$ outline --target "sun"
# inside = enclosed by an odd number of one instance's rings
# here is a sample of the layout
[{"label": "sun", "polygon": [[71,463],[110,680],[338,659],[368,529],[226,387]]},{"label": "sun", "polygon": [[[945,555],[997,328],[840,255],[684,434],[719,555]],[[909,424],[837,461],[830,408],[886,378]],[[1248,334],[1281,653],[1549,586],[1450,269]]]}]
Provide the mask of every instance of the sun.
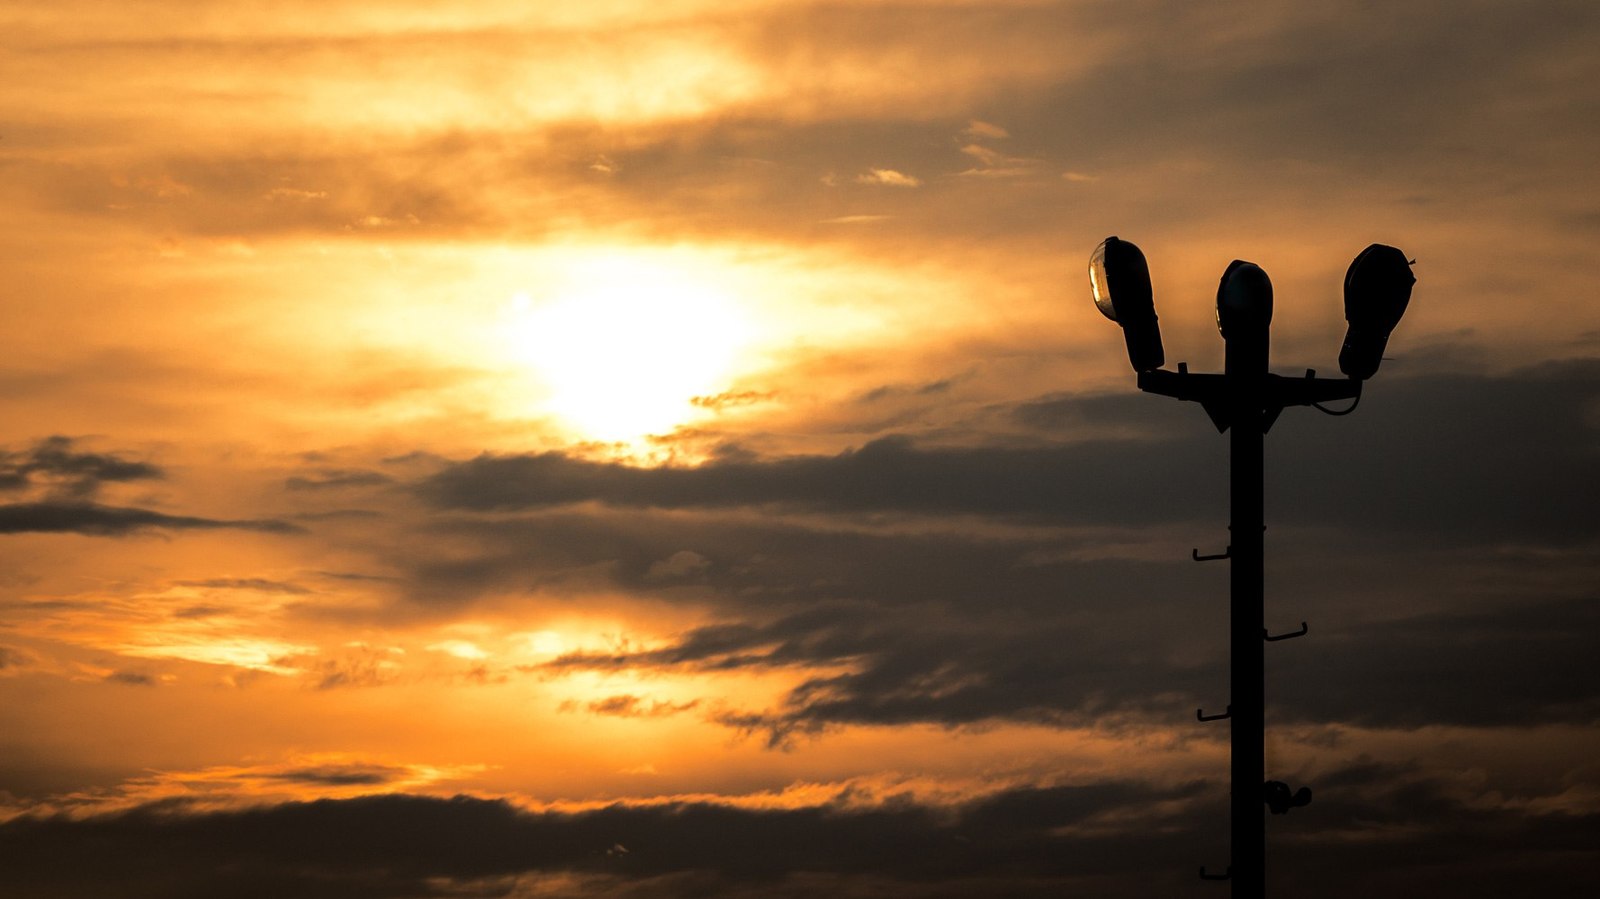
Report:
[{"label": "sun", "polygon": [[508,300],[506,337],[511,351],[537,383],[538,411],[555,418],[588,441],[625,442],[670,431],[704,412],[692,399],[726,390],[754,338],[750,318],[736,296],[719,282],[714,272],[697,271],[688,261],[636,253],[614,252],[576,255],[542,285],[515,292]]}]

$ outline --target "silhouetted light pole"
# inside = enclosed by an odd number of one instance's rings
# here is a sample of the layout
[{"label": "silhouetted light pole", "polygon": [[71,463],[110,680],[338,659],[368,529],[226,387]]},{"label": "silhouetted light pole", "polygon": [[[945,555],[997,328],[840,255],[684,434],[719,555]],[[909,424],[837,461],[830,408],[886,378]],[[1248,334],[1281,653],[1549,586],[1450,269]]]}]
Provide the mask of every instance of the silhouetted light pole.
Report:
[{"label": "silhouetted light pole", "polygon": [[1362,383],[1377,371],[1389,336],[1406,309],[1415,279],[1405,255],[1394,247],[1372,244],[1352,261],[1344,281],[1344,305],[1348,327],[1338,361],[1345,380],[1319,378],[1309,369],[1303,378],[1288,378],[1268,373],[1272,288],[1265,271],[1252,263],[1236,260],[1224,271],[1217,294],[1217,322],[1225,343],[1224,374],[1191,374],[1182,362],[1175,372],[1166,370],[1147,262],[1136,245],[1113,236],[1102,242],[1091,256],[1089,272],[1094,301],[1103,314],[1122,327],[1130,361],[1143,391],[1200,403],[1220,432],[1230,431],[1230,545],[1224,553],[1202,557],[1196,549],[1195,561],[1227,559],[1230,565],[1230,703],[1225,712],[1209,715],[1197,709],[1200,721],[1231,720],[1231,820],[1232,862],[1224,874],[1199,873],[1207,880],[1232,879],[1236,897],[1263,897],[1265,886],[1265,807],[1277,815],[1310,802],[1309,788],[1291,792],[1286,784],[1264,778],[1264,643],[1303,636],[1307,629],[1271,636],[1263,626],[1263,437],[1286,406],[1309,405],[1336,415],[1321,403],[1345,399],[1359,401]]}]

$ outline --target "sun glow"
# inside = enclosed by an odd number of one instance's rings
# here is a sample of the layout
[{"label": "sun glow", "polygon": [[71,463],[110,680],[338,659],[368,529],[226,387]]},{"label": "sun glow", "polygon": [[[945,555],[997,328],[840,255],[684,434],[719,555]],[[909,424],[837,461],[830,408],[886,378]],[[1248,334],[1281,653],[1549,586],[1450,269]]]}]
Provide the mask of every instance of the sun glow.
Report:
[{"label": "sun glow", "polygon": [[682,425],[700,413],[692,398],[724,391],[755,336],[751,322],[735,297],[715,281],[673,261],[621,254],[607,254],[574,260],[559,279],[542,291],[518,291],[508,301],[505,332],[512,354],[530,367],[542,391],[540,408],[574,429],[585,439],[622,443]]}]

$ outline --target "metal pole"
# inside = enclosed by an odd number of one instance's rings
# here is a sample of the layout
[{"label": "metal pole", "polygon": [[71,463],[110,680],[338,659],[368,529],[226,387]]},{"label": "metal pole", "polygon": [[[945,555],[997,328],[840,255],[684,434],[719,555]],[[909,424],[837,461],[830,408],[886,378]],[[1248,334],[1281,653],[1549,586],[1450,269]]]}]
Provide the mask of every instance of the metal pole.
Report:
[{"label": "metal pole", "polygon": [[1304,621],[1298,631],[1269,635],[1264,628],[1264,435],[1285,407],[1319,404],[1340,399],[1359,400],[1362,382],[1376,371],[1386,339],[1405,310],[1415,280],[1405,255],[1395,248],[1374,243],[1354,259],[1345,277],[1345,312],[1349,325],[1339,367],[1349,380],[1318,379],[1309,368],[1302,379],[1268,374],[1272,296],[1271,282],[1258,266],[1236,259],[1225,271],[1217,293],[1217,321],[1227,349],[1224,374],[1190,374],[1184,362],[1173,372],[1165,369],[1147,265],[1137,246],[1110,236],[1091,254],[1090,277],[1094,301],[1104,314],[1122,327],[1141,391],[1200,403],[1220,432],[1230,430],[1230,547],[1224,554],[1203,556],[1195,549],[1194,561],[1230,560],[1229,670],[1231,701],[1225,713],[1208,715],[1197,709],[1199,721],[1230,720],[1230,805],[1232,862],[1225,873],[1198,872],[1205,880],[1233,880],[1235,898],[1260,899],[1265,893],[1266,811],[1281,814],[1312,801],[1309,787],[1291,793],[1286,783],[1265,780],[1265,700],[1264,643],[1304,636],[1308,628]]},{"label": "metal pole", "polygon": [[1230,597],[1231,789],[1232,895],[1241,899],[1260,899],[1265,890],[1264,727],[1264,600],[1263,491],[1264,437],[1263,402],[1267,379],[1268,334],[1264,323],[1259,332],[1235,335],[1227,340],[1225,377],[1233,410],[1230,443]]}]

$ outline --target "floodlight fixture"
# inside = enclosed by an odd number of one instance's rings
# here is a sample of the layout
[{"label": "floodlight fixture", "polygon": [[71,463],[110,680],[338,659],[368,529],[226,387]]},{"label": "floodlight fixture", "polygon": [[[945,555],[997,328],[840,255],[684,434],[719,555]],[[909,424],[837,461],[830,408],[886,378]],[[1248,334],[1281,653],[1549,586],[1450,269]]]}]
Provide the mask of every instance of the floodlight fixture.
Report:
[{"label": "floodlight fixture", "polygon": [[1392,246],[1372,244],[1356,256],[1347,271],[1344,282],[1344,306],[1348,327],[1339,357],[1340,371],[1351,378],[1362,382],[1376,373],[1389,337],[1406,310],[1415,281],[1410,262],[1402,251]]},{"label": "floodlight fixture", "polygon": [[1136,245],[1113,236],[1101,242],[1090,256],[1089,275],[1094,302],[1104,315],[1123,329],[1130,363],[1137,373],[1159,369],[1164,363],[1164,354],[1154,307],[1152,286],[1145,257]]},{"label": "floodlight fixture", "polygon": [[1264,270],[1252,263],[1235,259],[1226,269],[1219,283],[1216,305],[1218,327],[1224,339],[1247,335],[1264,334],[1270,325],[1273,308],[1273,295],[1271,282]]},{"label": "floodlight fixture", "polygon": [[1235,259],[1222,274],[1216,298],[1217,323],[1226,347],[1223,373],[1193,373],[1180,361],[1174,371],[1165,370],[1146,259],[1134,244],[1110,236],[1092,252],[1089,271],[1095,305],[1123,329],[1140,391],[1200,404],[1219,431],[1230,432],[1229,547],[1221,553],[1191,553],[1195,561],[1229,561],[1229,704],[1222,714],[1196,710],[1199,721],[1230,721],[1230,836],[1233,858],[1225,873],[1199,872],[1206,880],[1233,880],[1233,896],[1259,899],[1266,894],[1266,835],[1263,808],[1277,815],[1310,803],[1311,789],[1266,779],[1264,645],[1307,635],[1306,621],[1297,631],[1273,633],[1264,627],[1264,436],[1286,407],[1310,406],[1331,415],[1344,415],[1356,408],[1328,409],[1325,402],[1360,399],[1364,381],[1376,373],[1388,338],[1407,308],[1415,279],[1405,254],[1393,247],[1374,243],[1352,261],[1344,282],[1345,315],[1349,325],[1338,361],[1345,378],[1318,377],[1309,368],[1303,377],[1279,376],[1268,369],[1274,291],[1266,273],[1254,263]]}]

